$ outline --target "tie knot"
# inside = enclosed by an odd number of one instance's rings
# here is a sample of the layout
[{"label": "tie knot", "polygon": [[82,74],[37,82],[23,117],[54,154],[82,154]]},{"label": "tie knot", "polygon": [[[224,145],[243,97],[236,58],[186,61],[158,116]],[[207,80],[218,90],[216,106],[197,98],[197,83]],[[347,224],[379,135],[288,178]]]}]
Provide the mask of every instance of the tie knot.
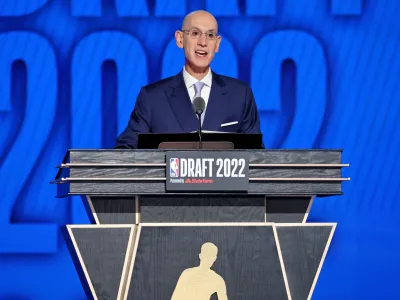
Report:
[{"label": "tie knot", "polygon": [[201,96],[201,91],[205,84],[204,82],[199,81],[194,84],[195,93],[195,97],[197,97]]}]

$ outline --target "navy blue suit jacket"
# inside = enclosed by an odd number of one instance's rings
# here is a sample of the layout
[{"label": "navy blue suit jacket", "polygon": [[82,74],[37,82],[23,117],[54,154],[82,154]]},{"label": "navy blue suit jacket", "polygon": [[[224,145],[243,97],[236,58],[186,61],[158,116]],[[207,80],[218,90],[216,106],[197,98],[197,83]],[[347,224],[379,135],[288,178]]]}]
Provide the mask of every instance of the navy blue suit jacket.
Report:
[{"label": "navy blue suit jacket", "polygon": [[[137,97],[136,104],[126,128],[119,136],[116,143],[116,148],[137,148],[138,138],[138,133],[186,133],[198,130],[198,119],[193,110],[191,101],[184,81],[182,71],[176,75],[151,84],[143,87]],[[212,84],[209,98],[204,118],[202,129],[205,130],[244,133],[260,133],[260,125],[258,113],[256,105],[252,91],[248,85],[241,81],[230,77],[219,75],[213,72],[212,75]],[[229,126],[221,127],[222,124],[236,121],[239,123]]]}]

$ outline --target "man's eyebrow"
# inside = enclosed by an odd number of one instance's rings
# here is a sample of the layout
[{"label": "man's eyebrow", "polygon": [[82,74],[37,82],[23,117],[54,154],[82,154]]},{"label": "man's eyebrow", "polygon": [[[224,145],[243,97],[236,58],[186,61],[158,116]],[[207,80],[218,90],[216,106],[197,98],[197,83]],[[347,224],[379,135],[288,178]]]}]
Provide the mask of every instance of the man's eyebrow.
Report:
[{"label": "man's eyebrow", "polygon": [[[189,28],[190,29],[196,29],[200,31],[201,31],[201,29],[197,27],[194,26]],[[216,29],[210,29],[205,31],[208,32],[212,31],[216,32]]]}]

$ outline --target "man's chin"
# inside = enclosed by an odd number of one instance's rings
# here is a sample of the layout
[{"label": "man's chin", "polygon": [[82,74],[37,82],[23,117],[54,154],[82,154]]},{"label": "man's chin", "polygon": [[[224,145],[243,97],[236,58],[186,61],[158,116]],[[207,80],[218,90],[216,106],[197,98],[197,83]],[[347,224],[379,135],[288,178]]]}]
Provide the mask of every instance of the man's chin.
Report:
[{"label": "man's chin", "polygon": [[195,70],[203,70],[209,67],[210,63],[211,62],[207,59],[208,60],[202,59],[194,59],[191,63],[192,68]]}]

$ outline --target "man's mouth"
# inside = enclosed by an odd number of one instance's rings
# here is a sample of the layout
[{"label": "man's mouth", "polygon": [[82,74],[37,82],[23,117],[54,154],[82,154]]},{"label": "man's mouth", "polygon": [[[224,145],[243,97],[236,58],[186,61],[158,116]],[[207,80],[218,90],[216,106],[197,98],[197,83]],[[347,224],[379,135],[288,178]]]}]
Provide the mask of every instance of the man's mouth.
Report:
[{"label": "man's mouth", "polygon": [[207,56],[208,52],[201,50],[197,50],[196,49],[195,54],[200,57],[204,57]]}]

